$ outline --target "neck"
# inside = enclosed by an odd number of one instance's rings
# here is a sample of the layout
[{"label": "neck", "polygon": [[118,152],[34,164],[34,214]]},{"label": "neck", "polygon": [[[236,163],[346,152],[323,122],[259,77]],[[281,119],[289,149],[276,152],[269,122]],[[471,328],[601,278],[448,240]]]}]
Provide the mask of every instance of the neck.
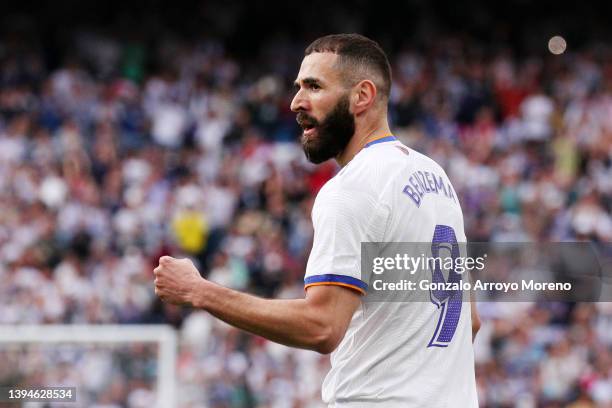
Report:
[{"label": "neck", "polygon": [[357,128],[353,136],[344,151],[336,157],[337,163],[342,167],[349,163],[358,152],[368,143],[372,141],[392,134],[386,119],[385,118],[367,127]]}]

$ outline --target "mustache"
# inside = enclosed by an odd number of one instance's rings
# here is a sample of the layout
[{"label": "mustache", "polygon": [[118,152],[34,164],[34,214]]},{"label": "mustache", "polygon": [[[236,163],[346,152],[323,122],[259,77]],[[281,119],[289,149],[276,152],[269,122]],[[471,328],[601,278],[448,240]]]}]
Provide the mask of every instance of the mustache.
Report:
[{"label": "mustache", "polygon": [[298,124],[302,127],[307,126],[315,127],[319,125],[319,123],[317,119],[311,116],[304,112],[299,112],[296,116],[296,120]]}]

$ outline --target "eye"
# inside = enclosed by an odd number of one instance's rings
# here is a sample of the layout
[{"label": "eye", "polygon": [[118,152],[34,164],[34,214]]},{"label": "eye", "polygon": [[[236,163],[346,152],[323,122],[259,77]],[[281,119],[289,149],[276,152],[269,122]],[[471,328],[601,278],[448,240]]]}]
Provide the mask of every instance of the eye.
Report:
[{"label": "eye", "polygon": [[318,85],[319,84],[314,83],[312,84],[310,84],[309,87],[311,90],[318,90],[322,88]]}]

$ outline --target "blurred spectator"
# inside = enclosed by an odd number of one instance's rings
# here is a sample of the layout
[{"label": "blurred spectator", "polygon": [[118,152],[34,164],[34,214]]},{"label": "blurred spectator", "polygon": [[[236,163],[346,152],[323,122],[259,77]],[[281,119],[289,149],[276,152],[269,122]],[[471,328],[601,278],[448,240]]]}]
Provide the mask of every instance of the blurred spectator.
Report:
[{"label": "blurred spectator", "polygon": [[[294,297],[303,295],[303,273],[312,238],[310,213],[316,192],[338,171],[332,162],[315,167],[306,162],[297,141],[298,129],[288,105],[303,43],[270,40],[262,57],[243,60],[225,51],[223,42],[208,36],[193,42],[169,37],[152,45],[85,30],[74,35],[75,53],[56,69],[48,70],[39,47],[25,44],[27,63],[17,63],[21,51],[12,49],[8,39],[0,37],[0,296],[3,301],[0,323],[118,323],[167,322],[181,328],[183,341],[178,364],[181,407],[319,407],[321,380],[328,367],[327,357],[288,349],[240,332],[202,314],[159,303],[153,293],[151,272],[161,254],[194,257],[204,276],[227,286],[267,296]],[[569,52],[556,60],[546,57],[515,57],[505,49],[474,53],[476,45],[459,36],[437,34],[430,48],[407,47],[391,55],[395,75],[389,112],[397,137],[434,158],[447,170],[463,206],[467,236],[474,241],[558,241],[582,239],[612,241],[612,69],[609,61],[588,50]],[[479,396],[482,407],[605,406],[612,404],[612,310],[605,304],[560,306],[482,304],[483,328],[476,343]],[[124,359],[103,350],[78,351],[59,356],[40,350],[1,352],[0,383],[14,382],[15,371],[5,368],[20,362],[20,380],[82,384],[92,406],[151,406],[153,360],[146,350],[134,346]],[[610,49],[603,47],[598,55],[610,55]],[[287,67],[278,68],[281,55]]]}]

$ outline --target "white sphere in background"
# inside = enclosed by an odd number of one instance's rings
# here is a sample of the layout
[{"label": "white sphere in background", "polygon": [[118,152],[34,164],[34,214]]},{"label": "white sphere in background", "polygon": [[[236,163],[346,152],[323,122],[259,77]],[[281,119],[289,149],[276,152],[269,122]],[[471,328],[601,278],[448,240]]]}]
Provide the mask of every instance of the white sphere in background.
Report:
[{"label": "white sphere in background", "polygon": [[548,44],[548,48],[551,53],[555,55],[559,55],[565,52],[567,45],[566,41],[563,37],[559,36],[554,36],[549,40]]}]

